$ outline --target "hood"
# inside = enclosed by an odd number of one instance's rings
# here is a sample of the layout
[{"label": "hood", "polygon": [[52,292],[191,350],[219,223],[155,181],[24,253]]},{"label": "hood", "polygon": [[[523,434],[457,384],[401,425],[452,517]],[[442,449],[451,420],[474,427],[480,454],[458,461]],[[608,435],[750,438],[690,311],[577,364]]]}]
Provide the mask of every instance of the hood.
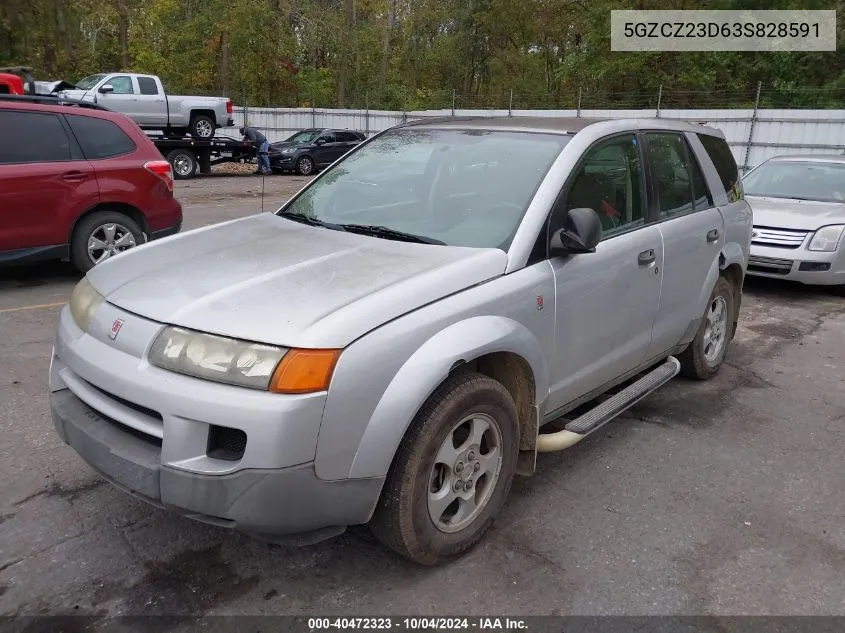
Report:
[{"label": "hood", "polygon": [[139,247],[95,267],[87,274],[91,283],[110,303],[133,313],[164,323],[251,341],[295,347],[343,347],[367,332],[395,318],[431,302],[504,274],[508,256],[501,250],[436,246],[393,241],[299,224],[265,213],[182,233]]},{"label": "hood", "polygon": [[294,143],[285,141],[269,143],[269,148],[272,150],[281,150],[286,148],[290,148],[297,147]]},{"label": "hood", "polygon": [[755,226],[812,231],[816,230],[823,226],[834,224],[845,224],[845,203],[801,200],[751,196],[745,196],[746,200],[752,208]]}]

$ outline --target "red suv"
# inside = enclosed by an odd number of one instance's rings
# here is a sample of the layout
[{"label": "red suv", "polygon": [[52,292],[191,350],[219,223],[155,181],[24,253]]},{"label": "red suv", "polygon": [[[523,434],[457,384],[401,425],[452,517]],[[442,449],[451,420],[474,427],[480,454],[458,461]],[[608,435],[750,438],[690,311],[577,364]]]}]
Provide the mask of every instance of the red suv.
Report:
[{"label": "red suv", "polygon": [[133,121],[126,116],[92,104],[62,102],[50,98],[0,95],[0,260],[0,265],[66,257],[82,272],[118,253],[150,240],[177,233],[182,225],[182,205],[173,197],[173,171],[151,141]]}]

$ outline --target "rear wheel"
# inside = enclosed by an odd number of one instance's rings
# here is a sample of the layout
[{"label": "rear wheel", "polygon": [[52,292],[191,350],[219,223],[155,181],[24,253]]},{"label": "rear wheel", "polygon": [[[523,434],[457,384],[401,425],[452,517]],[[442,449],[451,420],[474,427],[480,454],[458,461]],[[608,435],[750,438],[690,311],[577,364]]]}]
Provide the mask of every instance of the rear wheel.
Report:
[{"label": "rear wheel", "polygon": [[717,374],[723,362],[731,336],[735,312],[735,298],[733,284],[724,277],[720,277],[713,290],[695,338],[685,350],[677,356],[681,364],[681,371],[685,376],[700,380],[710,379]]},{"label": "rear wheel", "polygon": [[407,558],[421,564],[433,565],[457,556],[473,547],[484,535],[505,503],[515,472],[518,453],[519,432],[516,408],[508,391],[497,381],[478,373],[465,373],[450,378],[435,392],[421,410],[399,447],[370,526],[372,531],[385,545]]},{"label": "rear wheel", "polygon": [[215,126],[214,122],[208,115],[196,115],[190,120],[189,132],[194,139],[205,140],[212,138],[214,136]]},{"label": "rear wheel", "polygon": [[144,235],[137,223],[125,214],[113,211],[99,211],[84,217],[75,228],[70,247],[70,254],[73,265],[81,272],[85,273],[99,263],[144,242]]},{"label": "rear wheel", "polygon": [[195,155],[191,152],[183,149],[173,150],[167,154],[166,158],[173,168],[174,178],[179,179],[189,179],[194,177],[199,169],[199,165]]},{"label": "rear wheel", "polygon": [[313,160],[308,156],[303,156],[297,161],[296,166],[297,171],[300,175],[307,176],[312,174],[314,170],[315,165]]}]

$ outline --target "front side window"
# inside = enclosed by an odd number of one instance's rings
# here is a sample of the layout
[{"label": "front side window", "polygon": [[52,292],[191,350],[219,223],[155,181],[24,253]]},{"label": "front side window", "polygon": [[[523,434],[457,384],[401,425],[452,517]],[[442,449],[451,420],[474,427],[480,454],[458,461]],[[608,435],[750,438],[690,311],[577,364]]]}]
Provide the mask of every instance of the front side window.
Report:
[{"label": "front side window", "polygon": [[292,214],[320,222],[351,227],[378,226],[449,245],[507,249],[534,194],[554,161],[570,137],[561,135],[476,130],[404,128],[390,131],[357,148],[279,211],[283,215]]},{"label": "front side window", "polygon": [[311,130],[306,130],[297,133],[293,135],[286,139],[286,142],[290,142],[294,144],[307,144],[312,142],[319,135],[319,131]]},{"label": "front side window", "polygon": [[108,83],[113,87],[113,94],[134,94],[134,92],[131,77],[127,76],[115,76],[110,79]]},{"label": "front side window", "polygon": [[58,116],[54,114],[8,110],[0,110],[0,164],[52,162],[72,160],[69,140]]},{"label": "front side window", "polygon": [[845,163],[800,161],[771,161],[763,164],[750,172],[743,180],[743,185],[746,195],[832,202],[845,202]]},{"label": "front side window", "polygon": [[566,211],[576,208],[591,208],[599,215],[604,232],[612,235],[614,231],[644,224],[645,216],[642,189],[642,172],[636,138],[633,134],[615,137],[594,147],[587,152],[570,185],[565,197]]}]

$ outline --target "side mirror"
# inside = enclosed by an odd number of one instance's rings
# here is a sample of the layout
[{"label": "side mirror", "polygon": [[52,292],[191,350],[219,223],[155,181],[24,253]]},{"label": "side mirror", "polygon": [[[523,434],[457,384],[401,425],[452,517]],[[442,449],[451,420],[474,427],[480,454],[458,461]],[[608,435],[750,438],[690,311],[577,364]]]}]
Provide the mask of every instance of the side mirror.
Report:
[{"label": "side mirror", "polygon": [[113,86],[110,84],[105,84],[99,88],[97,92],[104,94],[113,92],[114,90]]},{"label": "side mirror", "polygon": [[595,249],[601,238],[602,232],[602,224],[596,212],[589,208],[576,208],[568,211],[563,228],[559,229],[551,238],[550,245],[550,255],[554,257],[564,255],[595,252]]}]

